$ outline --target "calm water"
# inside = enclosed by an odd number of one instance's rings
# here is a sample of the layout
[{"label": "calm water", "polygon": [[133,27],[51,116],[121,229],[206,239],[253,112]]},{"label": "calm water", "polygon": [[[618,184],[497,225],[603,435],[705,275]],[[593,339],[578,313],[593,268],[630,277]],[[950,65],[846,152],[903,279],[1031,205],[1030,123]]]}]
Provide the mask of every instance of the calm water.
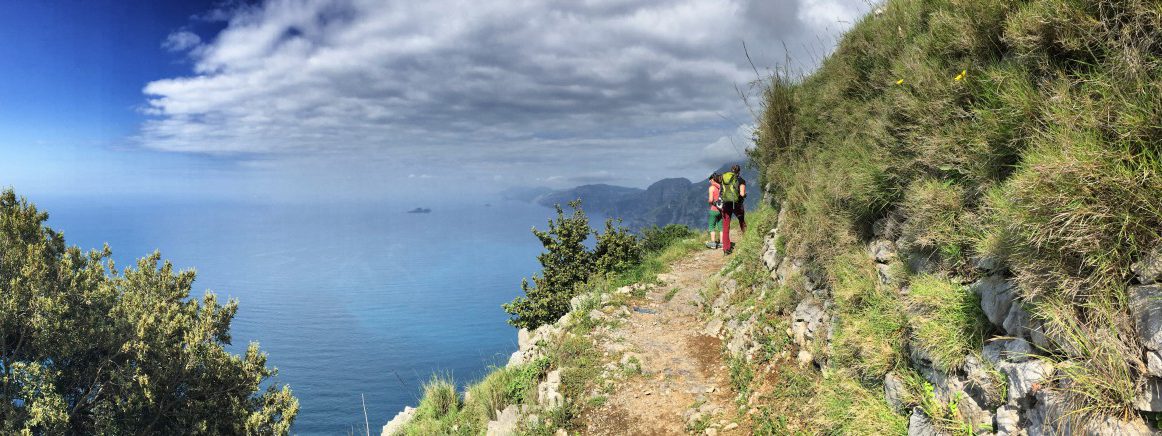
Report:
[{"label": "calm water", "polygon": [[238,299],[241,307],[233,324],[233,352],[242,352],[249,341],[258,341],[280,372],[277,382],[290,384],[302,406],[293,432],[300,434],[341,434],[364,427],[359,394],[365,394],[373,433],[399,410],[418,401],[420,385],[434,372],[450,373],[461,383],[477,380],[492,364],[503,364],[516,346],[516,336],[499,305],[519,295],[519,280],[540,269],[535,258],[542,248],[529,230],[533,225],[543,228],[552,210],[524,203],[493,201],[493,206],[424,204],[434,210],[429,214],[403,214],[416,205],[279,206],[231,204],[146,203],[111,200],[33,200],[50,213],[49,225],[63,232],[68,243],[87,249],[109,242],[120,269],[157,248],[179,268],[196,268],[195,297],[208,289]]}]

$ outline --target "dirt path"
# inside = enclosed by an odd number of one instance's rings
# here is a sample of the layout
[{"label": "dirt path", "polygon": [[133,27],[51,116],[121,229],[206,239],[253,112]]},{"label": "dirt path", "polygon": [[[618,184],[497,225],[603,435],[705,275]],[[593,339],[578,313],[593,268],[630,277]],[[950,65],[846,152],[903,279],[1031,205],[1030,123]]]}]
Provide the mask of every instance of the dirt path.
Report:
[{"label": "dirt path", "polygon": [[725,260],[721,250],[700,250],[671,266],[671,272],[658,276],[664,284],[653,288],[638,303],[625,324],[600,341],[599,345],[609,350],[628,350],[627,355],[636,357],[641,363],[642,375],[631,377],[620,383],[602,406],[589,410],[582,419],[585,424],[583,434],[600,435],[671,435],[701,433],[709,426],[714,426],[707,434],[747,434],[749,430],[737,414],[719,339],[703,334],[704,327],[695,298],[706,285],[710,277],[722,268]]}]

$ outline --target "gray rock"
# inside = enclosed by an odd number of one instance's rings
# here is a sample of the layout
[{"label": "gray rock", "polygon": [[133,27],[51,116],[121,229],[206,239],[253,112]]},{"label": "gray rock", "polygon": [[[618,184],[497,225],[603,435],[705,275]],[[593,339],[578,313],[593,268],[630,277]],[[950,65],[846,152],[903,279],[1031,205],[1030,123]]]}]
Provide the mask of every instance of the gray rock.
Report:
[{"label": "gray rock", "polygon": [[545,380],[539,384],[537,390],[538,394],[537,399],[539,405],[551,408],[560,406],[564,404],[564,397],[559,391],[561,383],[561,379],[560,370],[555,370],[548,373]]},{"label": "gray rock", "polygon": [[890,266],[887,264],[877,263],[875,267],[877,271],[877,276],[882,284],[891,284],[892,280],[890,270]]},{"label": "gray rock", "polygon": [[885,399],[895,412],[901,414],[905,412],[907,406],[903,399],[907,394],[907,390],[903,380],[895,372],[890,372],[885,375],[884,383],[885,395]]},{"label": "gray rock", "polygon": [[1027,406],[1032,399],[1033,395],[1041,389],[1034,390],[1034,386],[1045,386],[1053,372],[1053,365],[1045,361],[1035,359],[1019,363],[1009,363],[1003,362],[997,367],[1008,377],[1008,386],[1009,404]]},{"label": "gray rock", "polygon": [[876,262],[881,263],[886,263],[896,257],[896,253],[897,251],[894,242],[887,240],[881,240],[872,241],[869,249]]},{"label": "gray rock", "polygon": [[1162,411],[1162,379],[1149,376],[1141,391],[1137,392],[1134,397],[1134,407],[1138,410],[1146,412],[1158,412]]},{"label": "gray rock", "polygon": [[1017,407],[1005,405],[997,409],[996,416],[996,434],[999,436],[1014,436],[1020,434],[1021,430],[1019,426],[1020,416]]},{"label": "gray rock", "polygon": [[1086,434],[1093,436],[1101,435],[1134,436],[1150,436],[1152,432],[1141,417],[1135,416],[1128,420],[1123,420],[1116,417],[1106,416],[1090,421],[1086,426]]},{"label": "gray rock", "polygon": [[594,321],[602,321],[605,317],[605,313],[597,309],[592,309],[588,314],[589,318]]},{"label": "gray rock", "polygon": [[530,331],[526,328],[522,328],[518,330],[518,349],[524,350],[530,349],[532,345]]},{"label": "gray rock", "polygon": [[983,407],[995,408],[1005,402],[1001,390],[996,384],[993,374],[982,360],[975,355],[970,355],[966,357],[963,369],[966,383],[965,388],[965,392],[979,405]]},{"label": "gray rock", "polygon": [[382,436],[392,436],[400,433],[407,424],[415,417],[416,409],[412,407],[405,407],[403,411],[400,412],[385,425],[383,427],[381,433]]},{"label": "gray rock", "polygon": [[1162,282],[1162,245],[1159,245],[1148,253],[1138,262],[1132,265],[1131,269],[1138,277],[1139,283],[1144,284],[1149,284]]},{"label": "gray rock", "polygon": [[1162,351],[1162,285],[1145,285],[1141,286],[1134,286],[1129,288],[1130,308],[1142,343],[1150,350]]},{"label": "gray rock", "polygon": [[705,335],[710,336],[718,337],[722,331],[723,325],[722,320],[718,318],[714,318],[709,321],[706,327],[703,332]]},{"label": "gray rock", "polygon": [[806,298],[800,302],[792,313],[792,324],[791,328],[795,342],[801,346],[807,343],[809,339],[814,338],[822,325],[825,313],[823,308],[814,298]]},{"label": "gray rock", "polygon": [[1012,362],[1022,362],[1027,360],[1035,355],[1031,344],[1027,341],[1023,339],[995,339],[986,343],[982,351],[982,357],[987,361],[995,365],[1001,361]]},{"label": "gray rock", "polygon": [[1162,353],[1155,351],[1148,351],[1146,352],[1148,370],[1149,374],[1154,377],[1162,377]]},{"label": "gray rock", "polygon": [[938,434],[931,420],[917,408],[915,408],[909,420],[908,431],[908,436],[937,436]]},{"label": "gray rock", "polygon": [[516,405],[509,405],[504,410],[497,414],[496,420],[490,421],[487,425],[486,436],[507,436],[515,434],[519,421],[520,411]]},{"label": "gray rock", "polygon": [[981,307],[988,319],[996,326],[1003,326],[1005,320],[1010,311],[1013,301],[1013,283],[1002,276],[994,275],[980,280],[971,286],[972,290],[981,297]]},{"label": "gray rock", "polygon": [[1003,265],[1001,260],[994,256],[980,256],[973,258],[974,266],[978,269],[988,272],[995,272],[1002,269]]},{"label": "gray rock", "polygon": [[1014,300],[1010,306],[1010,310],[1003,321],[1002,326],[1007,334],[1015,338],[1030,339],[1030,331],[1031,318],[1020,300]]}]

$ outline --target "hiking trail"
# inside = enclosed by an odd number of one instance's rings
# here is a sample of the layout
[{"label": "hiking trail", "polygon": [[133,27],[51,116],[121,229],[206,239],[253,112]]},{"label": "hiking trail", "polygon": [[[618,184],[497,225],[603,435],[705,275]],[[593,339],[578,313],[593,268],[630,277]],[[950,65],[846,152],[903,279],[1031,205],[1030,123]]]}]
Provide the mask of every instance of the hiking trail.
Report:
[{"label": "hiking trail", "polygon": [[581,435],[618,435],[749,434],[748,420],[738,414],[720,339],[704,334],[705,324],[697,301],[700,293],[728,260],[719,249],[698,251],[671,264],[669,272],[657,275],[661,285],[649,287],[645,297],[637,300],[624,324],[596,340],[607,360],[616,358],[620,351],[625,351],[622,363],[634,357],[640,362],[641,374],[619,383],[616,390],[608,395],[604,404],[589,410],[581,418]]}]

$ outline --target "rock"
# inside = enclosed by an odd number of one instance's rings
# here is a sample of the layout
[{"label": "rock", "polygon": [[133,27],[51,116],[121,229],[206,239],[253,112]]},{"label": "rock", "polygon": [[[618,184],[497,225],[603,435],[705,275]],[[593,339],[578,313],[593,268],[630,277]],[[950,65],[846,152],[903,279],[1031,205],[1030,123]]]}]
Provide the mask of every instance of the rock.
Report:
[{"label": "rock", "polygon": [[540,405],[551,408],[561,406],[564,402],[564,397],[559,391],[561,383],[561,379],[560,370],[553,370],[546,375],[546,379],[538,385],[537,392],[537,400]]},{"label": "rock", "polygon": [[1142,259],[1131,266],[1132,271],[1137,275],[1139,283],[1144,284],[1150,284],[1162,282],[1162,245],[1159,245],[1145,255]]},{"label": "rock", "polygon": [[800,350],[797,356],[797,360],[800,366],[800,367],[804,367],[808,364],[813,361],[814,357],[812,353],[805,349],[800,349]]},{"label": "rock", "polygon": [[1002,327],[1007,334],[1016,338],[1029,339],[1030,335],[1029,328],[1031,319],[1028,313],[1024,308],[1022,302],[1018,300],[1014,300],[1011,305],[1008,313],[1002,323]]},{"label": "rock", "polygon": [[996,432],[998,436],[1014,436],[1020,434],[1020,429],[1019,425],[1020,417],[1017,407],[1005,405],[997,409],[996,414]]},{"label": "rock", "polygon": [[407,424],[415,417],[416,409],[412,407],[405,407],[403,411],[400,412],[387,423],[382,429],[382,436],[392,436],[400,433]]},{"label": "rock", "polygon": [[974,266],[978,269],[991,273],[996,272],[1002,269],[1002,263],[1000,259],[994,256],[981,256],[973,258]]},{"label": "rock", "polygon": [[705,429],[703,434],[706,436],[717,436],[718,432],[717,428],[711,427],[706,429]]},{"label": "rock", "polygon": [[885,395],[885,399],[895,412],[901,414],[905,412],[907,406],[904,401],[904,398],[907,394],[907,389],[902,378],[893,372],[890,372],[885,375],[884,383]]},{"label": "rock", "polygon": [[1148,377],[1143,389],[1135,394],[1134,399],[1133,406],[1138,410],[1146,412],[1158,412],[1162,411],[1162,379],[1152,377]]},{"label": "rock", "polygon": [[568,436],[568,432],[563,428],[559,428],[555,431],[554,436]]},{"label": "rock", "polygon": [[892,279],[889,264],[877,263],[875,266],[879,280],[883,284],[887,285],[892,283]]},{"label": "rock", "polygon": [[917,408],[915,408],[909,420],[908,431],[908,436],[937,436],[938,434],[931,420]]},{"label": "rock", "polygon": [[488,422],[487,427],[486,436],[507,436],[515,434],[515,431],[519,422],[519,417],[520,411],[516,405],[509,405],[504,410],[497,414],[496,420]]},{"label": "rock", "polygon": [[902,218],[898,212],[894,211],[886,216],[873,222],[872,229],[874,235],[879,238],[894,240],[899,236],[902,225]]},{"label": "rock", "polygon": [[1013,283],[999,275],[993,275],[980,280],[972,285],[971,289],[981,297],[981,308],[989,320],[998,327],[1003,326],[1005,320],[1010,311],[1013,300]]},{"label": "rock", "polygon": [[722,331],[723,323],[721,319],[715,318],[709,321],[704,331],[704,335],[718,337]]},{"label": "rock", "polygon": [[1001,361],[1012,362],[1022,362],[1027,360],[1034,356],[1034,352],[1031,344],[1027,341],[1023,339],[995,339],[986,343],[982,351],[982,357],[987,361],[995,365]]},{"label": "rock", "polygon": [[1005,373],[1008,379],[1009,405],[1027,405],[1037,391],[1047,383],[1054,369],[1052,364],[1041,360],[1034,359],[1019,363],[1001,363],[998,369]]},{"label": "rock", "polygon": [[559,327],[565,327],[569,326],[572,320],[572,312],[565,313],[567,314],[561,316],[555,324]]},{"label": "rock", "polygon": [[896,256],[896,246],[892,241],[880,239],[872,242],[870,246],[870,250],[873,257],[877,263],[887,263]]},{"label": "rock", "polygon": [[1145,285],[1141,286],[1129,287],[1130,307],[1141,342],[1150,350],[1162,351],[1162,285]]},{"label": "rock", "polygon": [[1162,353],[1155,351],[1148,351],[1146,352],[1148,371],[1151,376],[1158,377],[1162,377]]},{"label": "rock", "polygon": [[978,356],[970,354],[966,357],[963,369],[966,380],[965,392],[974,399],[977,404],[985,407],[994,408],[1004,403],[1005,398],[1001,397],[1003,393],[996,383],[993,375]]},{"label": "rock", "polygon": [[580,311],[585,304],[588,294],[579,294],[570,299],[570,305],[571,311]]},{"label": "rock", "polygon": [[596,309],[592,309],[588,314],[589,318],[594,321],[600,321],[604,319],[606,315],[601,311]]},{"label": "rock", "polygon": [[731,422],[727,424],[723,427],[723,431],[728,431],[733,430],[739,427],[738,423]]},{"label": "rock", "polygon": [[526,328],[522,328],[518,330],[518,350],[528,350],[532,345],[530,331]]},{"label": "rock", "polygon": [[1152,432],[1141,417],[1135,416],[1128,421],[1109,416],[1107,416],[1090,421],[1086,427],[1086,435],[1093,435],[1142,436],[1150,436]]},{"label": "rock", "polygon": [[824,313],[824,309],[817,301],[812,298],[808,298],[801,301],[793,312],[791,317],[792,323],[792,329],[796,343],[801,346],[807,343],[809,339],[814,338],[816,334],[819,330],[823,321]]}]

